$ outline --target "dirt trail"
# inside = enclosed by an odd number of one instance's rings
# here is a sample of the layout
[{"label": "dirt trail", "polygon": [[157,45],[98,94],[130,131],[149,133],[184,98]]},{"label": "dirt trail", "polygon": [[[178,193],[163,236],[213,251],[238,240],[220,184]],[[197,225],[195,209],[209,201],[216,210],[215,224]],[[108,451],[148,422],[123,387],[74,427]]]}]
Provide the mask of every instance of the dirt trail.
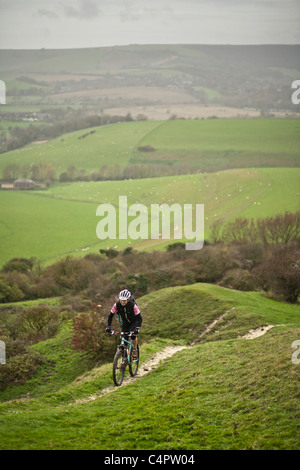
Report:
[{"label": "dirt trail", "polygon": [[[136,377],[127,376],[123,381],[122,386],[126,385],[140,378],[148,373],[152,370],[156,368],[159,363],[165,359],[172,356],[177,352],[188,347],[185,346],[169,346],[152,356],[149,360],[142,364],[138,370]],[[109,393],[116,391],[119,387],[114,386],[110,386],[110,387],[103,389],[100,393],[92,395],[87,398],[82,399],[78,399],[72,404],[85,403],[95,400]]]},{"label": "dirt trail", "polygon": [[[155,354],[147,361],[141,365],[135,377],[128,376],[123,380],[122,386],[126,385],[142,377],[158,366],[160,362],[172,356],[182,349],[187,349],[192,348],[195,344],[199,343],[204,335],[211,331],[213,327],[225,317],[231,310],[236,309],[233,307],[221,315],[216,319],[210,323],[194,342],[189,346],[168,346],[163,350]],[[91,402],[109,393],[112,393],[120,388],[113,385],[102,390],[97,394],[92,395],[86,398],[78,399],[73,402],[72,405],[77,404]],[[245,339],[253,339],[263,335],[270,329],[276,326],[285,326],[283,325],[269,325],[250,330],[246,335],[238,337]]]},{"label": "dirt trail", "polygon": [[246,335],[242,336],[238,337],[240,338],[245,339],[254,339],[263,335],[270,329],[277,326],[286,326],[282,324],[278,324],[276,325],[271,325],[259,327],[255,329],[250,329],[248,333]]}]

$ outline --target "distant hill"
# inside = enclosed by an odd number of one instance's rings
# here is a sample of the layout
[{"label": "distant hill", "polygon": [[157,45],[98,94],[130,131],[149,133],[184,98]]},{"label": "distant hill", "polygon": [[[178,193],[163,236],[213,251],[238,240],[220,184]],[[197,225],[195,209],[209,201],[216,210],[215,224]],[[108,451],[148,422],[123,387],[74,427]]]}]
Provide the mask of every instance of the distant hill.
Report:
[{"label": "distant hill", "polygon": [[[220,105],[237,109],[252,108],[264,111],[282,111],[299,112],[291,100],[291,82],[299,78],[300,68],[300,45],[262,45],[255,46],[211,45],[132,45],[97,48],[50,50],[0,50],[0,76],[7,84],[7,103],[5,111],[37,110],[69,106],[74,107],[83,107],[86,112],[103,112],[116,108],[123,113],[133,108],[136,113],[147,114],[142,106],[180,105],[182,108],[184,104],[207,106]],[[190,114],[184,109],[184,118]]]}]

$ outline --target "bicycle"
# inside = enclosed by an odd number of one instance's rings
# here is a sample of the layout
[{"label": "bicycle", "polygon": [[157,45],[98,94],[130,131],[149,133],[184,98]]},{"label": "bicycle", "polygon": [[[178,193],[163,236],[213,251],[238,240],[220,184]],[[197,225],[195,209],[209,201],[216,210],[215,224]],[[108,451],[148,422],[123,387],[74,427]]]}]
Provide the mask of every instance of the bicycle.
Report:
[{"label": "bicycle", "polygon": [[[130,374],[133,378],[137,374],[139,363],[139,347],[137,344],[137,357],[133,359],[133,347],[131,339],[131,333],[127,332],[122,332],[112,331],[111,334],[119,334],[121,337],[121,343],[118,347],[114,357],[113,364],[113,380],[116,386],[120,386],[122,384],[125,373],[125,370],[128,364]],[[126,335],[129,339],[125,339]]]}]

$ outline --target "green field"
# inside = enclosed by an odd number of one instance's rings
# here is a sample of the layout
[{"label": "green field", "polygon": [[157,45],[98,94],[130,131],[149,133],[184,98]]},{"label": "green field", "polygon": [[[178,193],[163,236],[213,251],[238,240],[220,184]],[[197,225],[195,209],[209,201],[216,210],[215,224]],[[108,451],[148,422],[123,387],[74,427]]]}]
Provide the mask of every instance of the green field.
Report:
[{"label": "green field", "polygon": [[[233,119],[218,119],[216,120],[201,120],[122,123],[73,132],[44,143],[27,145],[23,148],[0,155],[0,174],[8,164],[14,163],[20,166],[45,162],[52,163],[56,170],[57,177],[70,166],[74,165],[78,170],[85,170],[87,174],[97,170],[104,165],[118,164],[122,168],[136,164],[159,165],[172,169],[184,168],[186,173],[193,171],[213,171],[232,168],[271,167],[297,167],[300,163],[300,121],[293,119],[255,119],[251,120]],[[154,146],[155,152],[144,152],[137,149],[148,145]],[[96,131],[83,138],[79,138],[91,131]]]},{"label": "green field", "polygon": [[[299,210],[299,160],[300,142],[299,121],[287,119],[224,120],[145,122],[128,122],[69,133],[45,143],[34,143],[18,150],[0,155],[0,171],[8,164],[15,163],[20,167],[44,162],[53,163],[57,176],[71,165],[88,173],[99,170],[102,165],[118,164],[122,168],[136,164],[175,169],[184,166],[186,173],[197,170],[202,174],[176,175],[167,177],[132,180],[54,184],[48,190],[16,193],[0,192],[1,207],[0,214],[0,264],[15,256],[34,256],[47,262],[68,253],[81,254],[83,250],[97,251],[102,247],[117,245],[119,250],[126,246],[127,240],[114,240],[100,241],[96,236],[96,226],[99,221],[95,214],[98,204],[111,203],[118,207],[119,195],[128,196],[128,204],[141,203],[147,206],[150,214],[150,204],[205,204],[205,235],[208,239],[210,227],[216,221],[226,222],[240,216],[260,218],[289,211],[294,212]],[[136,246],[146,250],[163,244],[161,240],[136,240]],[[142,152],[138,148],[150,145],[156,150],[151,152]]]},{"label": "green field", "polygon": [[[70,349],[71,332],[67,323],[56,337],[37,344],[33,347],[49,361],[27,384],[9,389],[1,394],[0,417],[1,449],[55,449],[170,450],[233,449],[238,450],[299,449],[299,367],[292,362],[292,344],[299,336],[299,306],[291,306],[262,297],[259,293],[239,292],[205,284],[198,284],[190,286],[164,289],[138,299],[144,318],[140,371],[151,357],[168,346],[181,345],[190,346],[160,364],[156,369],[117,389],[112,386],[111,362],[91,368],[85,355]],[[238,338],[254,327],[276,325],[263,336],[250,340]],[[212,321],[219,319],[219,323],[198,342],[197,338]],[[182,306],[188,307],[188,315],[182,311]],[[108,389],[108,393],[101,395],[103,389]]]},{"label": "green field", "polygon": [[[8,163],[15,163],[21,166],[35,164],[45,162],[53,164],[57,172],[57,176],[71,165],[75,166],[79,169],[84,169],[88,172],[98,170],[102,165],[107,164],[116,163],[123,167],[127,165],[132,150],[139,140],[141,138],[159,124],[151,122],[144,122],[142,123],[134,123],[133,127],[130,123],[125,123],[103,127],[89,129],[85,129],[67,134],[52,140],[47,143],[37,144],[31,144],[17,150],[5,153],[0,156],[0,172]],[[79,137],[95,129],[96,132],[83,139]]]},{"label": "green field", "polygon": [[[85,182],[57,184],[44,191],[18,192],[0,191],[0,238],[1,242],[0,259],[1,265],[13,257],[36,257],[41,260],[48,262],[70,253],[78,255],[88,252],[98,252],[101,247],[116,246],[121,249],[128,245],[127,240],[99,240],[96,235],[96,227],[100,219],[96,215],[96,209],[100,204],[110,203],[116,206],[118,215],[119,195],[127,196],[128,204],[141,203],[147,206],[150,218],[151,204],[194,204],[204,204],[205,218],[205,237],[209,238],[210,226],[218,220],[224,223],[241,216],[257,218],[261,218],[289,211],[294,212],[300,209],[299,192],[300,169],[284,168],[273,169],[251,169],[229,170],[223,172],[126,181]],[[158,247],[167,241],[161,240],[128,240],[133,244],[141,249]]]}]

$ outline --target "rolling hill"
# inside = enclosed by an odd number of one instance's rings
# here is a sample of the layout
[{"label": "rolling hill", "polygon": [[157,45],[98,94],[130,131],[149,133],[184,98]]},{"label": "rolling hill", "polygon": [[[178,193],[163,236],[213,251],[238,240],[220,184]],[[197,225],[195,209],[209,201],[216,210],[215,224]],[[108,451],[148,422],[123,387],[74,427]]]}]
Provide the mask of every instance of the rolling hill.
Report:
[{"label": "rolling hill", "polygon": [[299,70],[299,45],[224,46],[212,45],[132,45],[98,48],[55,50],[0,50],[0,72],[2,80],[7,81],[7,90],[8,96],[6,112],[30,112],[70,107],[79,108],[85,113],[106,112],[115,108],[123,115],[135,108],[135,114],[146,114],[151,106],[164,106],[164,118],[177,107],[184,117],[190,116],[189,111],[183,107],[188,103],[200,105],[200,109],[196,109],[195,117],[201,117],[205,106],[221,105],[230,108],[236,108],[232,111],[237,115],[242,108],[251,107],[256,109],[255,116],[262,110],[299,112],[292,104],[290,88],[292,81],[297,79]]},{"label": "rolling hill", "polygon": [[300,143],[299,121],[294,119],[260,119],[256,120],[230,119],[218,119],[216,120],[194,120],[130,122],[72,132],[46,142],[37,142],[16,150],[0,154],[0,173],[9,164],[16,164],[22,167],[47,162],[54,166],[57,178],[71,166],[75,166],[78,171],[83,170],[88,174],[99,171],[102,166],[116,164],[122,169],[136,165],[146,165],[150,171],[151,167],[166,169],[173,174],[177,172],[214,171],[232,168],[271,167],[299,167]]},{"label": "rolling hill", "polygon": [[[171,240],[125,239],[98,240],[96,230],[99,219],[95,213],[100,204],[113,204],[119,217],[119,196],[127,196],[128,205],[144,204],[148,211],[148,228],[151,221],[150,210],[153,204],[204,204],[205,239],[209,241],[215,223],[222,225],[239,217],[257,219],[300,210],[299,119],[287,119],[288,115],[299,116],[291,100],[291,83],[299,74],[299,46],[166,46],[136,46],[74,50],[0,51],[0,75],[7,85],[7,104],[0,109],[0,134],[23,119],[36,119],[34,125],[61,123],[78,116],[126,115],[134,110],[135,122],[125,122],[66,133],[54,139],[37,141],[16,150],[0,154],[0,173],[10,164],[18,176],[32,177],[32,170],[44,162],[54,166],[57,178],[48,188],[31,191],[0,191],[0,267],[13,257],[38,258],[31,271],[25,261],[10,265],[0,278],[2,289],[10,292],[20,286],[20,299],[34,298],[39,278],[46,288],[55,277],[58,286],[48,294],[61,296],[41,300],[52,308],[47,313],[49,335],[23,330],[22,303],[1,305],[0,339],[9,340],[8,369],[12,375],[0,393],[0,449],[30,449],[171,450],[236,449],[240,450],[299,449],[299,352],[298,343],[300,328],[299,303],[290,304],[274,300],[259,292],[239,291],[205,283],[180,286],[170,281],[162,269],[153,290],[142,290],[143,274],[149,253],[124,252],[112,260],[102,255],[84,259],[86,271],[76,271],[76,260],[65,255],[80,257],[110,247],[120,250],[131,247],[143,251],[166,248]],[[144,318],[140,337],[141,357],[139,376],[117,388],[113,388],[111,370],[116,344],[114,337],[104,354],[75,350],[72,344],[75,317],[90,310],[88,297],[101,296],[106,307],[117,284],[131,279],[134,287],[139,280],[142,293],[151,292],[137,299]],[[169,275],[176,267],[180,282],[196,258],[176,264],[181,254],[179,249],[170,253]],[[207,247],[210,257],[199,260],[199,277],[185,277],[186,284],[201,280],[200,264],[206,265],[221,253],[217,245]],[[247,252],[233,264],[242,272],[248,261]],[[126,263],[130,259],[142,270],[134,277]],[[164,115],[159,122],[146,120],[149,110],[155,115]],[[61,258],[67,258],[59,265],[51,266],[47,278],[45,266]],[[97,326],[106,324],[106,314],[98,311]],[[25,301],[30,313],[42,301]],[[271,113],[286,119],[264,119]],[[155,252],[156,266],[164,259]],[[21,284],[30,296],[22,297]],[[240,119],[241,115],[255,117],[261,119]],[[215,119],[221,115],[238,119]],[[226,244],[222,249],[231,258]],[[266,259],[273,248],[265,249]],[[154,278],[154,267],[147,274]]]},{"label": "rolling hill", "polygon": [[[259,293],[243,293],[206,284],[164,289],[150,294],[138,300],[144,316],[143,336],[141,336],[141,356],[140,373],[136,379],[116,389],[112,388],[111,363],[99,365],[91,369],[82,354],[71,349],[69,345],[71,333],[67,324],[56,337],[34,345],[34,349],[48,358],[48,367],[43,367],[36,376],[23,385],[2,393],[1,416],[1,449],[47,449],[176,450],[227,449],[297,449],[299,445],[297,426],[299,418],[298,394],[299,366],[292,361],[292,343],[299,333],[299,306],[291,306],[262,297]],[[181,345],[182,350],[170,359],[162,361],[151,370],[149,360],[166,347]],[[252,340],[242,338],[251,329],[263,326],[274,327],[265,334]]]},{"label": "rolling hill", "polygon": [[152,204],[194,204],[204,204],[205,218],[205,238],[209,239],[210,229],[213,223],[218,221],[222,224],[240,216],[261,218],[286,212],[295,212],[299,210],[299,169],[287,168],[259,168],[253,169],[226,170],[222,172],[190,175],[180,175],[161,178],[148,178],[135,180],[67,183],[54,185],[43,191],[16,192],[0,191],[1,209],[0,230],[1,248],[0,263],[2,264],[14,257],[36,257],[46,263],[70,254],[81,256],[89,252],[99,252],[100,248],[115,246],[123,250],[129,243],[140,249],[162,248],[171,241],[159,240],[120,240],[118,234],[116,239],[99,240],[96,235],[96,226],[101,219],[95,215],[99,204],[108,203],[115,205],[118,215],[119,195],[128,196],[128,206],[139,202],[147,206],[149,218]]}]

